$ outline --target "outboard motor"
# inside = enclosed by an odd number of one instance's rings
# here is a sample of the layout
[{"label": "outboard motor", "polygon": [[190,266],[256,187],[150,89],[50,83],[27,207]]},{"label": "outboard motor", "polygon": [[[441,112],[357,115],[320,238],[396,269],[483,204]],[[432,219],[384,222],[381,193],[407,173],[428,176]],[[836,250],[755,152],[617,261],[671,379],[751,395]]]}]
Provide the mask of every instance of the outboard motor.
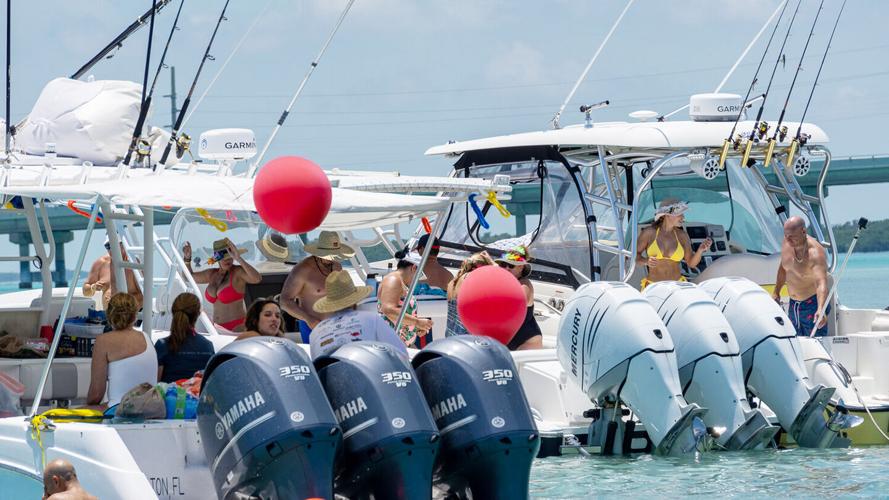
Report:
[{"label": "outboard motor", "polygon": [[[706,429],[701,417],[707,412],[696,404],[686,402],[680,386],[673,343],[665,325],[652,307],[638,291],[623,282],[595,282],[582,285],[566,304],[560,321],[557,354],[562,367],[592,401],[607,409],[620,402],[626,404],[641,420],[655,448],[655,453],[663,455],[678,455],[695,451],[706,438]],[[591,425],[589,444],[597,439],[605,454],[629,452],[632,423],[623,431],[625,439],[615,439],[618,417],[599,419]]]},{"label": "outboard motor", "polygon": [[817,448],[849,446],[850,441],[837,433],[850,425],[837,411],[825,422],[824,414],[835,389],[812,383],[808,377],[795,330],[785,312],[764,289],[746,278],[722,277],[705,281],[699,286],[711,295],[734,330],[741,352],[743,372],[747,388],[770,408],[776,415],[780,424],[800,446]]},{"label": "outboard motor", "polygon": [[407,499],[430,498],[432,490],[432,472],[439,444],[439,433],[410,365],[390,346],[379,342],[359,341],[342,346],[332,353],[315,359],[315,366],[343,433],[343,449],[336,466],[335,492],[350,498]]},{"label": "outboard motor", "polygon": [[342,437],[334,416],[308,355],[293,342],[277,338],[260,337],[231,343],[214,355],[208,363],[204,376],[197,417],[198,426],[218,497],[222,499],[283,499],[321,497],[333,498],[333,462]]},{"label": "outboard motor", "polygon": [[436,467],[436,486],[460,498],[491,499],[512,499],[527,498],[531,464],[540,447],[540,438],[510,353],[500,342],[487,337],[466,335],[437,340],[418,353],[412,360],[421,386],[442,438],[441,449]]},{"label": "outboard motor", "polygon": [[761,411],[750,408],[743,377],[739,346],[732,329],[720,310],[707,293],[691,283],[671,281],[650,284],[643,293],[662,319],[669,330],[675,347],[681,385],[684,398],[709,409],[703,419],[708,428],[716,429],[717,443],[730,450],[761,448],[770,443],[780,428],[771,425]]}]

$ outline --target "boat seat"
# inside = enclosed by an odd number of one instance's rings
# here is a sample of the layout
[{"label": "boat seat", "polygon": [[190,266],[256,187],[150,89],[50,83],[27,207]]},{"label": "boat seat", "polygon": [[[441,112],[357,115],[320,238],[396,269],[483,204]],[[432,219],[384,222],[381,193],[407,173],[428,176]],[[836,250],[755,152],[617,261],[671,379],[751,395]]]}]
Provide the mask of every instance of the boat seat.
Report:
[{"label": "boat seat", "polygon": [[[90,381],[91,358],[56,358],[53,363],[44,391],[44,400],[82,401],[87,397]],[[21,382],[26,387],[22,399],[23,408],[33,402],[35,395],[45,363],[46,359],[0,359],[0,371]]]}]

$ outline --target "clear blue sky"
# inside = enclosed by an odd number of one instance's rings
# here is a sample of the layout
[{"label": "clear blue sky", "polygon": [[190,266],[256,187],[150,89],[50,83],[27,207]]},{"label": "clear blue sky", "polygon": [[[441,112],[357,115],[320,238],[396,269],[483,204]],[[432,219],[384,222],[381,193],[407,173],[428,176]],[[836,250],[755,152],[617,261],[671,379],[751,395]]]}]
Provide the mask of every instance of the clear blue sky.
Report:
[{"label": "clear blue sky", "polygon": [[[357,0],[269,155],[294,154],[311,158],[322,166],[439,175],[449,172],[448,160],[422,156],[427,147],[454,139],[468,139],[544,128],[624,5],[625,0],[579,1],[451,0],[447,1]],[[664,114],[686,103],[690,94],[712,90],[780,0],[636,0],[569,108],[562,124],[582,121],[576,105],[610,99],[613,106],[596,113],[597,120],[622,120],[634,109],[652,109]],[[263,143],[344,6],[345,0],[272,0],[268,10],[191,121],[189,130],[195,138],[203,129],[249,126]],[[817,123],[831,136],[834,155],[886,154],[889,72],[889,1],[849,0],[807,119]],[[70,74],[151,5],[149,1],[43,1],[13,3],[13,118],[25,116],[47,80]],[[187,0],[167,63],[175,67],[181,104],[224,1]],[[227,17],[197,88],[199,95],[267,0],[232,0]],[[876,219],[889,217],[884,201],[887,186],[831,188],[829,202],[835,222],[863,215]],[[779,68],[765,115],[775,120],[820,0],[805,0],[787,48],[787,68]],[[798,119],[841,0],[827,0],[788,111],[788,120]],[[113,59],[100,62],[91,73],[100,79],[125,79],[141,82],[148,28],[131,37]],[[724,89],[744,94],[765,42],[765,35]],[[171,92],[166,70],[156,92],[152,124],[170,124],[169,102],[159,96]],[[157,19],[153,60],[157,61],[179,2],[175,0]]]}]

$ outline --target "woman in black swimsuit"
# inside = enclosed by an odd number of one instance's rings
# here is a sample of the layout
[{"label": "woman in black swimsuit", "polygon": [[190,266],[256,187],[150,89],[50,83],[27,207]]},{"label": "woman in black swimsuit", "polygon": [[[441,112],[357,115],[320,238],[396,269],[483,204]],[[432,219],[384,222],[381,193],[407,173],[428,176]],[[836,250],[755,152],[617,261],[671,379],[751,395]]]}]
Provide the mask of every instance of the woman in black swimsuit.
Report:
[{"label": "woman in black swimsuit", "polygon": [[534,317],[534,298],[533,285],[528,278],[531,273],[530,255],[526,246],[520,245],[507,252],[503,257],[495,261],[499,266],[506,269],[518,279],[525,293],[527,307],[524,321],[515,335],[507,345],[508,349],[512,351],[516,350],[539,349],[543,348],[542,333]]}]

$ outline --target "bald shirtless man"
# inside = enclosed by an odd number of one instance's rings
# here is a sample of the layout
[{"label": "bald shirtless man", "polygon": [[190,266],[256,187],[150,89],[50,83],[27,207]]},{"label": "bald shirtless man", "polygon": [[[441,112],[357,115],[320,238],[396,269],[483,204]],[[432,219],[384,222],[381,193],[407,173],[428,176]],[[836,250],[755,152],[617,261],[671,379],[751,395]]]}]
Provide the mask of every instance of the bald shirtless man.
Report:
[{"label": "bald shirtless man", "polygon": [[90,494],[80,485],[73,465],[67,461],[62,459],[57,459],[47,464],[43,474],[44,488],[43,500],[97,500],[97,497]]},{"label": "bald shirtless man", "polygon": [[[107,253],[96,260],[93,264],[82,288],[83,295],[86,297],[91,297],[97,292],[102,292],[103,309],[107,309],[108,302],[113,295],[118,292],[123,291],[118,289],[115,276],[112,270],[112,261],[110,251],[110,243],[106,238],[105,247]],[[140,307],[142,306],[143,296],[141,291],[136,281],[133,271],[125,268],[124,273],[126,281],[126,291],[135,297]],[[120,248],[123,260],[126,261],[128,258],[121,242]]]},{"label": "bald shirtless man", "polygon": [[796,330],[798,336],[809,336],[815,327],[815,318],[820,318],[815,336],[827,336],[827,315],[831,311],[826,302],[828,291],[826,253],[822,245],[815,239],[807,234],[804,219],[794,215],[785,222],[780,264],[778,269],[773,298],[780,303],[780,290],[786,283],[790,297],[788,314]]},{"label": "bald shirtless man", "polygon": [[318,313],[313,309],[315,302],[326,295],[325,279],[334,271],[342,271],[342,266],[337,259],[353,257],[355,253],[351,247],[341,243],[337,233],[328,231],[321,231],[318,241],[305,245],[305,250],[311,255],[293,267],[283,285],[280,297],[280,305],[282,309],[292,316],[301,320],[308,328],[301,324],[301,332],[306,343],[309,330],[326,317],[326,315]]}]

